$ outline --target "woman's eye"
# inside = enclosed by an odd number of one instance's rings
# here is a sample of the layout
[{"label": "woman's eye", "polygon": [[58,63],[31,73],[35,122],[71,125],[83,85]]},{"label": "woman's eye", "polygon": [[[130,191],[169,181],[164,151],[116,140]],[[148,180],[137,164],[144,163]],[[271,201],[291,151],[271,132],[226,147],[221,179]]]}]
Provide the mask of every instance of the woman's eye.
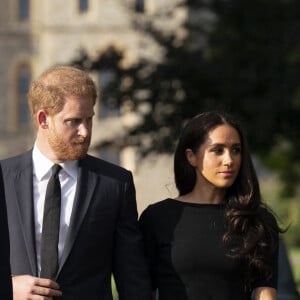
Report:
[{"label": "woman's eye", "polygon": [[223,149],[221,148],[215,148],[211,150],[216,154],[222,154],[223,153]]},{"label": "woman's eye", "polygon": [[241,147],[234,147],[232,150],[232,152],[237,154],[241,153]]}]

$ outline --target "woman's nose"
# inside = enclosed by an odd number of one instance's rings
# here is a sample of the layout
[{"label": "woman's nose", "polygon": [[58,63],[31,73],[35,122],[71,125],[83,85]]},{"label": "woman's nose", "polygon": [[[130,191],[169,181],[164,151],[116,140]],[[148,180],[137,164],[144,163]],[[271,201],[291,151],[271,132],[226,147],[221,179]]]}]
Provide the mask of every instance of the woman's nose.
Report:
[{"label": "woman's nose", "polygon": [[224,154],[224,165],[226,165],[231,166],[233,163],[233,159],[231,153],[228,151],[227,150]]}]

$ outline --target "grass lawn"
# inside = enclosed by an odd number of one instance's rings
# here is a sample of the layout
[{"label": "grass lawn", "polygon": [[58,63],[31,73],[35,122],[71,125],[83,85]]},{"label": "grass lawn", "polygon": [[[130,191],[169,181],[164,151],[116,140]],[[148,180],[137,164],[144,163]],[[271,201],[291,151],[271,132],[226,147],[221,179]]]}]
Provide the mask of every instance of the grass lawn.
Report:
[{"label": "grass lawn", "polygon": [[298,291],[300,292],[300,248],[293,248],[288,251],[289,253],[290,260],[294,275],[294,276],[297,286]]}]

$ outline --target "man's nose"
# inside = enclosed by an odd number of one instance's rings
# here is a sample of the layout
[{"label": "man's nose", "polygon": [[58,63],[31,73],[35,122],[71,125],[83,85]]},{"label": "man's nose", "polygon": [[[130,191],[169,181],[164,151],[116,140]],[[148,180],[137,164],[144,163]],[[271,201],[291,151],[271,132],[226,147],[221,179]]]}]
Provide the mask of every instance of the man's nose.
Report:
[{"label": "man's nose", "polygon": [[89,135],[90,131],[89,127],[86,122],[84,122],[80,124],[79,129],[79,135],[85,137],[87,137]]}]

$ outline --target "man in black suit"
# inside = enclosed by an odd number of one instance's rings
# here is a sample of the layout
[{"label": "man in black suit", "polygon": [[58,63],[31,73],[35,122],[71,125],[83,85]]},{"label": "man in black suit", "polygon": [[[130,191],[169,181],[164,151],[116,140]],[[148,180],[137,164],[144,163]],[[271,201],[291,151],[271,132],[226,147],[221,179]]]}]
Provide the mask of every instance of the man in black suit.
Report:
[{"label": "man in black suit", "polygon": [[[111,273],[114,276],[120,300],[151,300],[151,290],[148,273],[142,249],[142,239],[138,228],[135,190],[131,173],[124,169],[87,154],[90,143],[95,102],[97,97],[96,89],[93,81],[86,73],[76,68],[63,66],[49,69],[30,85],[28,97],[29,104],[37,132],[36,140],[33,149],[18,156],[1,161],[6,194],[11,253],[11,268],[13,283],[14,300],[39,299],[51,299],[55,297],[65,300],[112,300],[111,281]],[[52,276],[44,276],[44,249],[49,250],[53,246],[53,242],[46,245],[43,229],[46,217],[44,206],[51,169],[54,164],[59,164],[61,168],[58,173],[60,194],[61,200],[58,245],[55,252],[58,256],[57,272]],[[51,255],[50,263],[55,261]]]},{"label": "man in black suit", "polygon": [[11,276],[9,256],[10,256],[9,247],[9,238],[7,220],[6,208],[2,175],[0,171],[0,238],[1,242],[0,251],[0,300],[12,300],[12,287]]}]

